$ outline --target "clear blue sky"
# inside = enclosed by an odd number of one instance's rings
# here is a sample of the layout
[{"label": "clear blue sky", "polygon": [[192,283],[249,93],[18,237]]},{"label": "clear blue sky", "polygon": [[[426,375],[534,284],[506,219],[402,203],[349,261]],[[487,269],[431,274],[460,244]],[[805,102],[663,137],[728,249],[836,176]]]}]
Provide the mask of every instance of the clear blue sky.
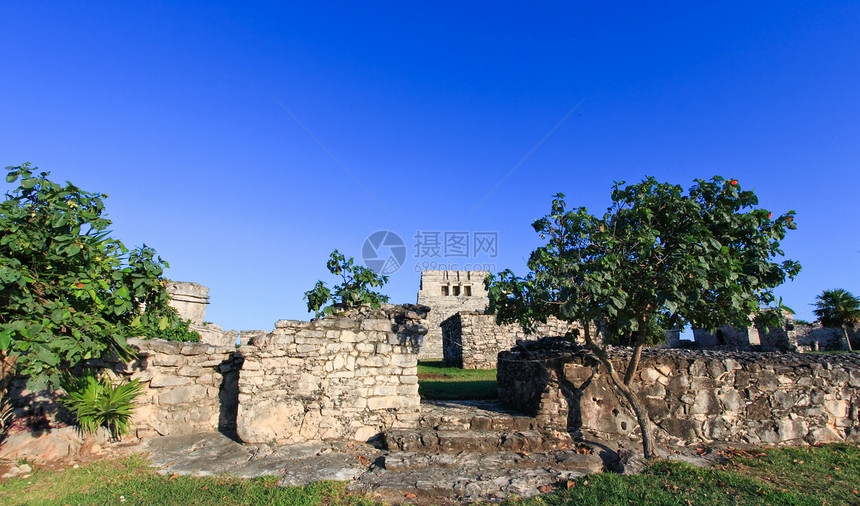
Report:
[{"label": "clear blue sky", "polygon": [[[324,264],[332,248],[360,258],[364,239],[379,229],[402,235],[408,249],[404,266],[392,276],[387,291],[395,302],[415,302],[422,262],[490,264],[524,273],[526,256],[539,243],[529,223],[548,212],[552,194],[566,192],[569,204],[603,212],[613,180],[637,181],[649,175],[689,187],[693,179],[722,175],[758,192],[762,205],[778,214],[795,208],[799,227],[783,243],[787,255],[803,264],[803,273],[778,291],[801,318],[812,319],[810,304],[822,289],[841,287],[860,293],[860,211],[860,2],[588,3],[431,2],[418,7],[408,2],[314,3],[200,2],[6,2],[0,3],[0,162],[4,166],[30,162],[87,190],[109,193],[107,205],[115,233],[129,245],[151,244],[172,265],[167,276],[210,286],[212,299],[206,319],[234,329],[271,329],[278,318],[308,318],[301,295],[319,279],[329,280]],[[498,232],[498,256],[415,257],[415,232]]]}]

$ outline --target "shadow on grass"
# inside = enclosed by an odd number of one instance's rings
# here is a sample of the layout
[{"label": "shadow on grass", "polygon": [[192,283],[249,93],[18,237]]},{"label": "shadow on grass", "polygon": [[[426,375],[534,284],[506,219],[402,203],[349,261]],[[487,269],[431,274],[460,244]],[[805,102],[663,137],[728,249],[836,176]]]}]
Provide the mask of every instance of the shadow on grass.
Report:
[{"label": "shadow on grass", "polygon": [[463,381],[463,380],[454,381],[446,380],[419,380],[419,394],[423,399],[442,400],[478,400],[493,399],[497,398],[497,382],[494,380]]},{"label": "shadow on grass", "polygon": [[473,370],[450,367],[443,367],[441,361],[420,361],[418,365],[419,394],[423,399],[442,400],[481,400],[497,398],[497,391],[496,370]]}]

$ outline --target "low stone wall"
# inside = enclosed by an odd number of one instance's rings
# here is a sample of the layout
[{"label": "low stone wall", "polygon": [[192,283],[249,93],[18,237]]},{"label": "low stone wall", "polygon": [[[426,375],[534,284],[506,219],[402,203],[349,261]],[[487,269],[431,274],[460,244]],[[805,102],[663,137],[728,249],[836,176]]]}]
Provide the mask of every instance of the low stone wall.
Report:
[{"label": "low stone wall", "polygon": [[423,336],[427,333],[426,318],[428,308],[421,306],[385,306],[375,310],[367,308],[311,322],[280,320],[271,334],[255,337],[250,344],[239,348],[244,364],[239,380],[238,434],[244,442],[286,443],[343,438],[365,440],[388,428],[411,427],[417,422],[419,404],[417,370],[417,358]]},{"label": "low stone wall", "polygon": [[137,398],[138,405],[134,412],[133,422],[138,437],[181,434],[210,431],[235,432],[235,426],[238,392],[238,377],[242,364],[242,358],[236,352],[235,346],[216,347],[201,343],[187,343],[159,340],[128,339],[128,343],[138,351],[138,358],[129,364],[107,361],[91,361],[89,366],[109,369],[117,375],[126,379],[138,379],[144,385],[143,394]]},{"label": "low stone wall", "polygon": [[497,357],[500,352],[511,348],[517,340],[534,339],[545,336],[564,336],[569,329],[582,327],[572,325],[551,317],[547,323],[539,325],[534,334],[526,335],[519,324],[497,325],[495,315],[479,312],[461,311],[448,318],[441,324],[443,340],[443,365],[450,367],[459,367],[465,369],[496,369]]},{"label": "low stone wall", "polygon": [[[691,444],[721,441],[755,444],[806,444],[835,441],[860,441],[860,357],[852,354],[836,355],[702,351],[670,349],[648,349],[643,352],[641,365],[632,385],[655,424],[655,437],[671,444]],[[602,367],[586,349],[557,339],[537,342],[519,342],[517,348],[501,353],[498,371],[500,400],[537,417],[541,427],[580,431],[606,438],[639,438],[639,428],[633,413],[616,392]],[[611,353],[618,369],[630,353],[630,349],[616,349]]]}]

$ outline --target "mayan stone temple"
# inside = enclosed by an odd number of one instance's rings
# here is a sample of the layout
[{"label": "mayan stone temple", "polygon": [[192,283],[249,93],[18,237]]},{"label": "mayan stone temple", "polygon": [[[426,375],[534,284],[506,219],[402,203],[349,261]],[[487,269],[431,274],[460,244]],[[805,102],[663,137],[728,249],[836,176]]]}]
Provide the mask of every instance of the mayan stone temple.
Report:
[{"label": "mayan stone temple", "polygon": [[484,282],[489,271],[460,271],[426,270],[421,273],[420,287],[417,298],[417,304],[429,306],[431,310],[428,316],[428,332],[419,355],[420,359],[437,359],[443,357],[442,335],[441,325],[443,321],[461,311],[473,311],[484,312],[487,308],[489,301]]}]

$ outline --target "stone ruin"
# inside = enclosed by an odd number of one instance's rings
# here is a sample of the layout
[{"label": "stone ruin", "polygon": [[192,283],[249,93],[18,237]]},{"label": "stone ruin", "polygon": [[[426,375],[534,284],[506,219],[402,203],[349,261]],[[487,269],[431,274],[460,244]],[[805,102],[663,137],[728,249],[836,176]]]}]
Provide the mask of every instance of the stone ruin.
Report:
[{"label": "stone ruin", "polygon": [[[853,354],[833,355],[707,351],[651,348],[643,351],[641,364],[632,385],[654,423],[655,438],[668,444],[689,445],[718,441],[751,444],[811,444],[821,442],[860,441],[860,357]],[[500,400],[537,419],[539,427],[592,435],[604,439],[641,438],[638,425],[631,410],[616,392],[600,363],[583,347],[558,339],[544,339],[537,342],[520,341],[515,349],[499,355],[498,374]],[[610,351],[617,368],[630,356],[630,348],[615,348]]]},{"label": "stone ruin", "polygon": [[204,323],[206,306],[209,304],[208,287],[195,283],[190,282],[170,281],[166,287],[167,291],[171,297],[169,305],[176,309],[181,318],[189,320],[193,323],[198,325]]},{"label": "stone ruin", "polygon": [[497,357],[500,352],[508,350],[519,340],[548,336],[564,336],[567,332],[581,327],[581,325],[564,322],[552,317],[544,324],[539,324],[532,335],[526,335],[519,324],[511,324],[501,325],[497,324],[495,315],[482,312],[460,311],[443,321],[441,327],[443,338],[443,365],[447,367],[457,367],[465,369],[496,369]]},{"label": "stone ruin", "polygon": [[[433,309],[422,305],[385,305],[376,309],[365,307],[310,321],[280,320],[271,332],[245,331],[241,347],[221,336],[218,344],[129,339],[140,356],[129,364],[108,360],[90,360],[89,367],[109,369],[117,377],[139,379],[145,386],[133,419],[138,437],[219,431],[249,444],[277,444],[346,439],[364,441],[384,432],[422,428],[416,361],[428,336]],[[860,441],[860,357],[647,348],[634,386],[655,423],[658,439],[683,445],[721,441],[754,444],[800,444],[828,441]],[[564,339],[539,338],[544,334],[561,336],[570,329],[565,322],[550,321],[528,342],[518,326],[500,326],[482,309],[454,312],[438,329],[445,335],[445,356],[451,366],[498,368],[499,399],[528,416],[530,430],[591,434],[611,440],[638,437],[636,420],[612,388],[600,366],[585,349]],[[484,274],[430,271],[422,279],[422,292],[447,287],[451,296],[486,302],[486,293],[475,290]],[[205,308],[206,292],[203,286],[183,302]],[[611,353],[620,361],[631,351],[615,347]],[[205,313],[200,310],[195,316],[200,323]]]},{"label": "stone ruin", "polygon": [[443,321],[460,311],[476,311],[485,312],[489,303],[488,295],[484,285],[484,280],[489,273],[488,271],[460,271],[426,270],[421,272],[420,288],[417,297],[417,303],[431,308],[428,318],[428,332],[419,356],[422,359],[438,359],[443,357],[442,332],[441,325]]},{"label": "stone ruin", "polygon": [[195,283],[190,282],[170,281],[167,286],[167,290],[171,297],[169,305],[176,309],[180,317],[191,321],[189,329],[198,332],[201,338],[201,342],[215,346],[233,346],[237,344],[246,344],[255,337],[269,332],[262,330],[244,330],[240,332],[233,330],[225,330],[218,325],[205,321],[205,315],[206,307],[209,303],[208,287]]},{"label": "stone ruin", "polygon": [[387,429],[412,426],[417,421],[419,406],[417,367],[418,350],[426,332],[426,316],[429,308],[415,305],[384,305],[378,309],[362,308],[309,322],[285,320],[278,321],[273,332],[257,335],[246,346],[215,346],[205,343],[187,343],[158,340],[129,339],[129,344],[138,351],[138,358],[127,364],[114,360],[92,360],[89,367],[106,369],[118,377],[139,380],[144,386],[133,419],[137,437],[148,437],[218,431],[236,437],[247,443],[293,443],[334,439],[366,440]]},{"label": "stone ruin", "polygon": [[[695,342],[699,348],[708,348],[728,350],[789,351],[847,350],[848,344],[841,328],[823,328],[817,322],[813,324],[799,324],[794,321],[793,314],[783,310],[784,326],[777,328],[763,328],[755,325],[753,316],[750,317],[750,325],[745,328],[737,328],[727,325],[721,326],[713,332],[701,329],[693,329]],[[860,328],[848,332],[852,343],[860,339]]]}]

